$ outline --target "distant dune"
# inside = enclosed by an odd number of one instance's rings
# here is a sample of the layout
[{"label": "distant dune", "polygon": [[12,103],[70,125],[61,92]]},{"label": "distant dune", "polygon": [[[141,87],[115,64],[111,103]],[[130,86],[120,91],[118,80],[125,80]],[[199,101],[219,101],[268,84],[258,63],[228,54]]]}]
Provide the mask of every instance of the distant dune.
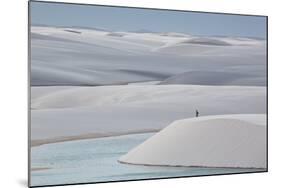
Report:
[{"label": "distant dune", "polygon": [[130,132],[141,132],[145,130],[158,130],[165,127],[175,120],[193,117],[196,109],[200,111],[201,116],[209,115],[247,113],[265,113],[266,109],[266,50],[266,44],[264,40],[236,37],[204,37],[172,32],[165,33],[149,32],[110,31],[92,28],[38,26],[31,26],[31,103],[32,141],[60,140],[66,138],[77,138],[87,134],[94,135],[107,135],[122,134]]},{"label": "distant dune", "polygon": [[232,115],[210,116],[199,118],[185,119],[176,121],[135,148],[130,151],[118,160],[123,163],[146,165],[181,166],[221,167],[244,168],[266,168],[266,116],[261,114],[243,114],[239,115]]},{"label": "distant dune", "polygon": [[[67,86],[71,85],[79,86],[116,85],[133,83],[137,82],[158,81],[169,84],[192,84],[198,77],[200,81],[196,84],[204,84],[209,85],[214,78],[208,80],[210,72],[225,72],[230,74],[219,74],[215,81],[214,85],[219,85],[217,79],[228,80],[228,85],[265,85],[266,48],[266,44],[264,40],[249,38],[234,37],[196,36],[180,33],[143,32],[109,31],[101,29],[72,27],[62,27],[40,26],[31,26],[31,86]],[[171,77],[174,81],[175,77],[181,77],[186,72],[191,72],[195,73],[196,70],[199,75],[191,74],[185,80],[180,82],[166,81]],[[234,75],[239,75],[239,81],[232,82],[228,79],[233,79]],[[207,75],[206,79],[203,74]]]},{"label": "distant dune", "polygon": [[266,84],[264,79],[257,79],[255,75],[245,74],[232,72],[212,71],[188,71],[190,72],[186,72],[172,76],[166,79],[159,83],[159,84],[163,85],[170,84],[180,84],[201,85],[241,85],[239,86],[248,85],[261,86],[265,86]]},{"label": "distant dune", "polygon": [[222,40],[211,38],[207,38],[201,37],[203,38],[195,38],[185,41],[181,42],[183,43],[192,44],[207,45],[222,46],[231,46],[231,44]]},{"label": "distant dune", "polygon": [[118,37],[122,37],[126,34],[122,33],[116,32],[113,32],[106,34],[107,36]]},{"label": "distant dune", "polygon": [[87,134],[106,134],[134,132],[155,129],[161,129],[167,126],[175,120],[194,117],[196,108],[200,111],[200,116],[224,114],[247,113],[265,113],[266,107],[266,91],[265,87],[232,86],[208,86],[186,85],[125,85],[121,86],[105,86],[91,87],[65,86],[31,87],[31,120],[32,140],[46,140],[56,138],[79,136]]}]

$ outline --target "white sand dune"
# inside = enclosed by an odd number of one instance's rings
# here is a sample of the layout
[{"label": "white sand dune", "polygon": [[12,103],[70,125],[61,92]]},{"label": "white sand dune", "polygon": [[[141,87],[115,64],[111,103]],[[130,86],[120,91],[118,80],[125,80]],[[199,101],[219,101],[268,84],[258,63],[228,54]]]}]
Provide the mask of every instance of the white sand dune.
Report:
[{"label": "white sand dune", "polygon": [[256,77],[256,75],[247,74],[230,72],[214,71],[188,71],[190,72],[186,72],[172,76],[160,82],[159,84],[163,85],[172,84],[178,84],[199,85],[241,85],[239,86],[245,85],[249,85],[262,86],[266,85],[266,80],[259,78]]},{"label": "white sand dune", "polygon": [[244,113],[265,113],[266,107],[266,87],[230,86],[208,86],[186,85],[124,85],[122,86],[109,86],[87,87],[70,86],[32,87],[31,100],[32,113],[31,114],[32,131],[31,140],[60,138],[68,136],[76,136],[94,133],[104,134],[103,135],[115,133],[117,134],[135,131],[152,130],[158,130],[165,127],[175,120],[194,117],[195,109],[199,110],[201,116],[210,115]]},{"label": "white sand dune", "polygon": [[[138,82],[157,81],[162,81],[167,79],[172,76],[180,75],[185,72],[194,71],[200,71],[202,74],[217,71],[240,75],[240,81],[233,80],[228,82],[228,85],[250,85],[254,86],[261,85],[265,85],[266,65],[266,44],[264,40],[234,37],[201,37],[177,33],[130,32],[126,32],[108,31],[100,29],[56,27],[51,27],[31,26],[31,86],[57,86],[74,85],[78,86],[85,85],[118,85]],[[227,75],[221,75],[220,79],[227,79]],[[191,83],[182,81],[178,84],[189,84]],[[195,84],[202,84],[206,83],[203,81]]]},{"label": "white sand dune", "polygon": [[221,167],[246,168],[266,168],[266,116],[262,114],[242,114],[238,115],[205,116],[207,117],[178,120],[174,122],[167,127],[121,157],[118,161],[125,163],[147,165],[187,166]]},{"label": "white sand dune", "polygon": [[184,43],[197,44],[204,45],[208,45],[223,46],[231,46],[231,43],[229,43],[225,41],[217,39],[203,38],[204,37],[200,38],[195,38],[182,42]]},{"label": "white sand dune", "polygon": [[31,26],[31,84],[32,88],[31,99],[31,125],[31,140],[63,140],[67,137],[77,137],[85,135],[118,135],[133,132],[143,132],[149,130],[160,130],[176,120],[193,117],[196,108],[202,116],[209,115],[245,113],[265,113],[266,107],[266,46],[266,40],[236,37],[206,37],[195,36],[179,33],[157,33],[146,31],[129,32],[125,31],[109,31],[102,29],[90,28],[40,26]]},{"label": "white sand dune", "polygon": [[[246,86],[211,86],[189,85],[122,85],[120,86],[110,86],[88,87],[65,86],[37,87],[32,87],[31,107],[38,110],[45,109],[70,108],[85,107],[108,106],[137,105],[141,106],[158,105],[164,105],[177,106],[180,104],[185,104],[191,107],[202,107],[202,113],[204,113],[206,108],[205,106],[214,105],[218,108],[222,105],[230,110],[234,109],[236,101],[242,101],[237,104],[241,111],[252,109],[261,112],[263,112],[265,104],[266,87]],[[242,104],[244,99],[246,103]],[[213,109],[215,113],[217,109]],[[229,108],[227,107],[231,104]]]}]

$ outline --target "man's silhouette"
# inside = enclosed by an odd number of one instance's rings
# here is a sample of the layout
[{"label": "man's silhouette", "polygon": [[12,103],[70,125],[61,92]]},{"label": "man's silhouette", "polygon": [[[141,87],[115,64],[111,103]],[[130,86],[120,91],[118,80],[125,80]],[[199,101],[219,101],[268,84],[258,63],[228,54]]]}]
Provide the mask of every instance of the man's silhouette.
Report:
[{"label": "man's silhouette", "polygon": [[197,109],[196,112],[196,117],[199,117],[199,113]]}]

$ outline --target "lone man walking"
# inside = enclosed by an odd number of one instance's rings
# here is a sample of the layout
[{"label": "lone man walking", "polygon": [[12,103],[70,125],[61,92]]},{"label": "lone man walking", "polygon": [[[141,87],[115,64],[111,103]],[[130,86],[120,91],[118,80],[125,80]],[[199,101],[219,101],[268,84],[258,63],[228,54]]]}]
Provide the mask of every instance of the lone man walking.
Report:
[{"label": "lone man walking", "polygon": [[199,112],[200,111],[196,110],[196,117],[199,117]]}]

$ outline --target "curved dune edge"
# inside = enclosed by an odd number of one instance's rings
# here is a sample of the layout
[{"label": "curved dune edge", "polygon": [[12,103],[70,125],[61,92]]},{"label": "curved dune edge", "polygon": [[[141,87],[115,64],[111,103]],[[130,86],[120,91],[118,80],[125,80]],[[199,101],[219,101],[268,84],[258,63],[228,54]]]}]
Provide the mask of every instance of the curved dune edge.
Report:
[{"label": "curved dune edge", "polygon": [[135,165],[146,166],[150,167],[148,166],[167,167],[179,167],[184,168],[188,167],[193,168],[219,168],[217,169],[221,168],[236,169],[251,169],[262,170],[262,171],[267,168],[248,167],[227,167],[211,166],[191,166],[175,165],[161,165],[145,164],[138,164],[121,161],[120,159],[116,160],[120,163],[130,165]]},{"label": "curved dune edge", "polygon": [[121,157],[118,161],[121,163],[158,166],[212,167],[223,168],[255,168],[259,169],[266,168],[266,116],[263,114],[241,114],[237,115],[206,116],[201,118],[195,118],[179,120],[174,122],[167,127]]},{"label": "curved dune edge", "polygon": [[[207,84],[211,84],[210,79],[217,85],[222,85],[221,82],[227,82],[228,85],[266,85],[266,77],[265,73],[260,71],[260,65],[266,65],[265,58],[260,57],[266,57],[266,40],[256,39],[247,37],[205,36],[188,35],[181,33],[163,33],[147,31],[143,32],[129,31],[109,31],[102,29],[95,28],[71,27],[60,27],[31,25],[31,47],[33,52],[30,81],[32,86],[87,86],[116,85],[157,80],[161,81],[173,76],[172,82],[180,81],[182,70],[199,70],[204,74],[209,75],[209,71],[213,72],[219,69],[224,72],[228,70],[229,65],[236,64],[235,69],[230,69],[234,74],[239,73],[239,78],[227,75],[219,75],[220,79],[216,77],[210,77]],[[206,82],[203,76],[199,75],[199,78],[194,80],[191,76],[184,76],[192,79],[191,82],[203,85]],[[183,82],[190,83],[186,78]]]},{"label": "curved dune edge", "polygon": [[158,129],[144,129],[140,130],[131,131],[123,132],[116,132],[98,133],[91,133],[80,135],[68,136],[62,137],[58,137],[47,139],[43,139],[31,140],[30,145],[32,147],[39,146],[47,144],[50,144],[64,142],[71,141],[82,140],[98,138],[110,137],[127,135],[132,134],[137,134],[150,133],[157,132],[160,130]]}]

